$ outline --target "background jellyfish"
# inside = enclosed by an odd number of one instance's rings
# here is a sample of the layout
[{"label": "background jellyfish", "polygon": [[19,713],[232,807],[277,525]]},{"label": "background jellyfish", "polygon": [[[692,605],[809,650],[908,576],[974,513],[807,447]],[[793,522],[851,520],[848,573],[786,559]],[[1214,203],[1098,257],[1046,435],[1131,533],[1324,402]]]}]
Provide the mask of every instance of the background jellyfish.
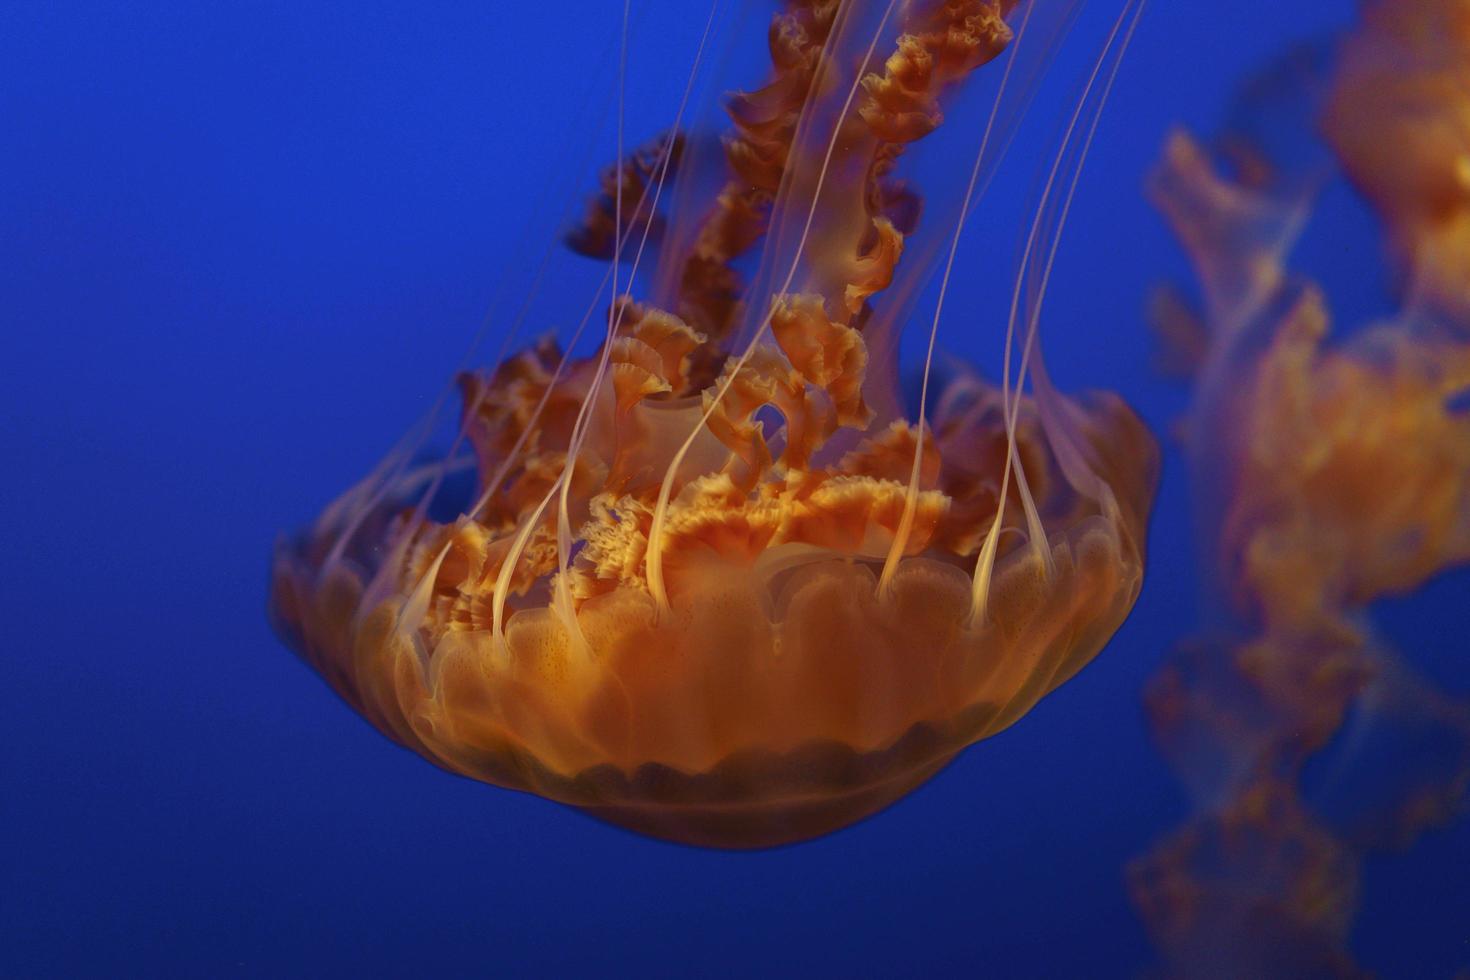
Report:
[{"label": "background jellyfish", "polygon": [[[1296,51],[1249,90],[1242,116],[1210,152],[1182,133],[1170,139],[1149,189],[1198,271],[1199,312],[1173,292],[1164,294],[1155,312],[1173,363],[1194,373],[1196,396],[1183,432],[1196,482],[1202,555],[1218,591],[1203,634],[1173,655],[1146,695],[1150,719],[1162,749],[1188,786],[1197,815],[1131,869],[1134,894],[1170,972],[1190,976],[1359,976],[1348,942],[1361,888],[1360,860],[1368,850],[1407,847],[1421,834],[1462,814],[1470,779],[1470,704],[1438,690],[1374,630],[1367,608],[1381,597],[1407,594],[1470,557],[1470,421],[1462,408],[1470,371],[1464,284],[1470,280],[1470,114],[1470,6],[1451,0],[1386,0],[1364,4],[1361,28],[1327,52]],[[1402,306],[1393,318],[1333,338],[1322,288],[1288,268],[1286,258],[1309,215],[1314,195],[1335,161],[1377,209],[1401,286]],[[1331,154],[1314,140],[1317,119]]]},{"label": "background jellyfish", "polygon": [[[1141,5],[1126,3],[1071,117],[1043,188],[1017,273],[996,383],[966,372],[930,378],[935,335],[958,311],[916,308],[921,285],[944,254],[946,283],[959,235],[1070,12],[1070,4],[792,2],[771,22],[771,72],[763,87],[732,97],[722,154],[683,128],[682,102],[668,133],[616,162],[569,244],[610,262],[605,320],[591,308],[565,350],[547,340],[458,382],[463,406],[457,438],[440,461],[423,461],[417,434],[275,556],[271,612],[281,632],[355,708],[389,736],[455,772],[555,799],[643,832],[692,843],[751,847],[802,839],[848,824],[905,794],[969,744],[1005,728],[1089,661],[1128,614],[1141,582],[1143,528],[1154,484],[1155,448],[1139,420],[1112,394],[1068,399],[1051,386],[1036,345],[1040,310],[1081,161]],[[991,78],[992,105],[966,189],[952,208],[924,210],[918,190],[900,177],[908,150],[938,128],[948,102],[973,73]],[[896,367],[898,332],[916,315],[932,329],[917,406],[906,409]],[[604,339],[589,357],[572,352],[589,319]],[[652,267],[644,300],[627,294],[645,260]]]}]

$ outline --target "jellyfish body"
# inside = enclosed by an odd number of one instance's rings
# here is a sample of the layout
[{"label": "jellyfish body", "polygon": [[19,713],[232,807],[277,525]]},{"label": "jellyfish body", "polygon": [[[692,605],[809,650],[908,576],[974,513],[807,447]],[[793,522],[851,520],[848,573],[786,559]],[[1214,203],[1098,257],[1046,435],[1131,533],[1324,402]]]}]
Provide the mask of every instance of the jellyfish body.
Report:
[{"label": "jellyfish body", "polygon": [[1470,3],[1460,0],[1366,0],[1362,5],[1363,27],[1346,40],[1322,128],[1352,180],[1382,216],[1390,249],[1398,263],[1410,304],[1430,308],[1441,318],[1470,331],[1470,142]]},{"label": "jellyfish body", "polygon": [[[276,552],[271,607],[279,630],[349,703],[388,735],[456,773],[551,798],[644,833],[688,843],[744,848],[801,840],[848,824],[907,794],[968,745],[1009,725],[1093,658],[1127,615],[1141,583],[1143,530],[1157,466],[1151,437],[1117,397],[1064,398],[1039,374],[1034,395],[964,373],[948,381],[920,420],[904,417],[893,348],[921,270],[896,272],[917,228],[918,195],[891,175],[903,150],[939,125],[942,99],[1012,42],[1011,1],[907,4],[790,2],[771,29],[773,76],[764,88],[732,98],[725,182],[699,215],[664,227],[654,303],[614,302],[601,350],[579,361],[547,342],[462,381],[462,435],[473,453],[477,490],[455,520],[432,521],[424,508],[444,470],[388,464]],[[618,168],[573,244],[597,254],[655,222],[644,202],[678,140]],[[753,273],[735,261],[760,244]]]}]

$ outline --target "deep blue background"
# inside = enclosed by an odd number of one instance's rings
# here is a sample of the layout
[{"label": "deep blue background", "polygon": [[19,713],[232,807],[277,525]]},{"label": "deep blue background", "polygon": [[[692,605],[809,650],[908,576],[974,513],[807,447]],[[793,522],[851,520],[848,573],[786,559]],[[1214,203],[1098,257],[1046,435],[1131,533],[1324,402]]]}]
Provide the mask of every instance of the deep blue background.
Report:
[{"label": "deep blue background", "polygon": [[[279,644],[263,618],[267,555],[276,532],[303,523],[425,409],[478,325],[506,268],[512,304],[528,263],[612,152],[605,106],[619,3],[12,3],[0,4],[0,596],[0,974],[275,975],[646,973],[903,975],[957,970],[996,976],[1130,975],[1151,957],[1123,887],[1123,865],[1185,814],[1185,801],[1146,738],[1137,693],[1169,645],[1195,621],[1185,493],[1177,454],[1166,467],[1147,586],[1133,616],[1096,663],[1007,733],[982,744],[890,812],[813,844],[752,855],[698,851],[642,840],[546,802],[451,777],[376,735]],[[1158,2],[1145,16],[1081,190],[1048,315],[1048,353],[1065,385],[1100,384],[1122,390],[1162,433],[1183,405],[1183,394],[1153,377],[1142,309],[1149,284],[1185,267],[1138,187],[1169,125],[1215,126],[1236,80],[1288,40],[1345,23],[1348,2]],[[1470,965],[1470,839],[1463,828],[1429,837],[1410,856],[1370,862],[1356,947],[1367,964],[1393,976],[1436,976]],[[634,25],[629,139],[644,139],[672,116],[671,93],[650,82],[683,73],[704,14],[669,1]],[[1343,213],[1303,245],[1349,314],[1382,304],[1371,223],[1337,190]],[[1441,625],[1464,601],[1463,580],[1393,614],[1401,642],[1464,691],[1463,640]],[[956,328],[948,347],[993,365],[997,334]],[[1006,286],[972,274],[954,303]],[[1058,65],[1059,78],[1075,79],[1084,53],[1076,49]],[[536,330],[567,321],[553,298]]]}]

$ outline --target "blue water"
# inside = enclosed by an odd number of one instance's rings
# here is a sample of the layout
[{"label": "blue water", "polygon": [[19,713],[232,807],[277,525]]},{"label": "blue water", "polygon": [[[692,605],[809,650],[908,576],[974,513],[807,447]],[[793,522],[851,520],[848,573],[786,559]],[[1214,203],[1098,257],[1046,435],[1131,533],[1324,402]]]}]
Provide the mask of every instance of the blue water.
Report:
[{"label": "blue water", "polygon": [[[1145,590],[1131,618],[1096,662],[1009,731],[970,750],[933,782],[881,815],[814,843],[752,855],[700,851],[644,840],[544,801],[449,776],[377,735],[278,642],[264,621],[267,556],[276,533],[297,526],[370,465],[429,404],[490,306],[502,270],[527,280],[528,257],[557,231],[567,194],[591,188],[586,169],[612,159],[605,112],[619,4],[52,3],[0,4],[0,549],[4,603],[0,665],[0,974],[9,976],[782,975],[1133,976],[1154,956],[1124,889],[1123,866],[1187,814],[1186,799],[1148,740],[1137,693],[1167,650],[1196,620],[1185,481],[1176,452],[1165,466]],[[1235,82],[1290,40],[1346,23],[1351,3],[1159,1],[1145,16],[1084,178],[1048,310],[1046,349],[1063,384],[1117,388],[1163,433],[1185,404],[1184,393],[1154,377],[1142,313],[1149,286],[1186,266],[1140,193],[1141,176],[1171,125],[1216,126]],[[1470,836],[1465,825],[1369,863],[1353,948],[1384,976],[1439,977],[1470,966]],[[1326,216],[1302,249],[1351,317],[1383,304],[1372,224],[1343,192],[1342,215]],[[1389,613],[1395,640],[1447,686],[1465,692],[1464,578]],[[704,18],[697,4],[663,3],[635,23],[629,79],[679,76]],[[672,112],[664,89],[629,101],[629,137],[647,138]],[[997,334],[955,327],[949,349],[994,364]],[[1085,53],[1071,52],[1057,66],[1064,82],[1076,79]],[[536,331],[568,322],[553,300]]]}]

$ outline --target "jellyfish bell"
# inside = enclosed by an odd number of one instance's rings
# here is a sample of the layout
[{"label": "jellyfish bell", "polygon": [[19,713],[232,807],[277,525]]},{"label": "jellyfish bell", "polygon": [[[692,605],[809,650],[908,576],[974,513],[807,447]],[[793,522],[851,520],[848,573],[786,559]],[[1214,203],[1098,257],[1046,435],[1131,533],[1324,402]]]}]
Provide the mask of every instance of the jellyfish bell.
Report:
[{"label": "jellyfish bell", "polygon": [[1390,248],[1406,278],[1411,299],[1458,326],[1461,337],[1470,332],[1470,4],[1462,0],[1362,0],[1362,24],[1343,41],[1338,72],[1323,120],[1323,129],[1349,176],[1385,221]]},{"label": "jellyfish bell", "polygon": [[1410,288],[1411,300],[1458,324],[1462,336],[1470,331],[1470,147],[1470,7],[1461,0],[1363,0],[1363,23],[1342,43],[1341,64],[1323,120],[1323,130],[1353,181],[1386,223],[1389,245]]},{"label": "jellyfish bell", "polygon": [[[906,795],[970,744],[1006,728],[1093,658],[1127,615],[1141,584],[1143,535],[1157,456],[1145,427],[1115,395],[1062,396],[1047,377],[1036,340],[1040,306],[1080,161],[1140,5],[1126,4],[1067,129],[1030,232],[1014,292],[1000,384],[966,371],[924,392],[913,418],[903,413],[894,342],[943,246],[952,248],[1004,133],[989,125],[959,206],[924,230],[916,191],[895,176],[902,154],[938,126],[948,101],[971,75],[1000,71],[994,125],[1008,80],[1027,85],[1023,46],[1030,7],[1007,0],[872,4],[793,1],[774,17],[768,84],[732,98],[722,183],[697,208],[654,219],[678,137],[616,166],[575,245],[636,265],[656,228],[661,242],[649,300],[612,302],[601,348],[581,359],[546,342],[461,379],[461,435],[441,466],[415,468],[404,451],[276,551],[271,610],[281,632],[357,710],[388,735],[455,773],[545,796],[646,834],[694,844],[746,848],[798,841],[844,826]],[[476,487],[454,516],[430,511],[464,444]]]}]

